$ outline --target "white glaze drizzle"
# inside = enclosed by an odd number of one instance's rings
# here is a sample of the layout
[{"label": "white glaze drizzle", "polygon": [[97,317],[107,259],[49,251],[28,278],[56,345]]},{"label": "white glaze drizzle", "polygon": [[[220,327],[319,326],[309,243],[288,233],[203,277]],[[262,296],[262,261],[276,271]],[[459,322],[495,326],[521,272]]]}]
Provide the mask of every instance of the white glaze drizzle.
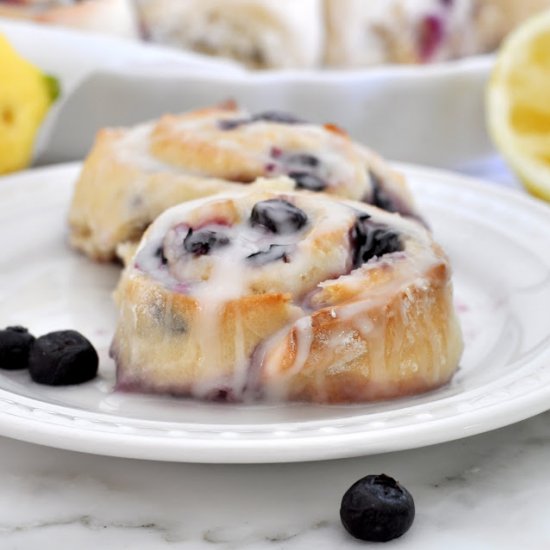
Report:
[{"label": "white glaze drizzle", "polygon": [[[260,167],[273,163],[277,167],[271,175],[266,169],[266,177],[285,175],[285,168],[277,166],[277,161],[269,156],[269,147],[245,152],[239,140],[240,132],[257,138],[257,143],[263,143],[267,136],[275,141],[271,144],[276,147],[280,138],[280,146],[289,154],[314,154],[320,161],[319,174],[328,186],[344,196],[357,200],[370,196],[372,192],[372,183],[368,175],[368,170],[378,166],[378,171],[390,189],[401,191],[399,184],[393,181],[395,175],[389,170],[379,170],[385,165],[368,150],[344,137],[315,124],[285,125],[285,131],[295,127],[300,131],[291,139],[282,132],[279,138],[273,130],[274,124],[263,121],[240,125],[237,130],[225,131],[216,129],[220,120],[246,119],[251,116],[244,110],[235,112],[219,110],[208,116],[183,116],[174,120],[175,140],[178,130],[188,133],[192,132],[199,139],[207,139],[215,129],[216,149],[231,151],[249,158]],[[116,146],[116,156],[118,161],[146,173],[168,173],[204,177],[215,177],[207,172],[168,163],[155,156],[151,151],[152,136],[157,123],[150,122],[122,130]],[[410,197],[403,193],[403,199],[412,210]]]}]

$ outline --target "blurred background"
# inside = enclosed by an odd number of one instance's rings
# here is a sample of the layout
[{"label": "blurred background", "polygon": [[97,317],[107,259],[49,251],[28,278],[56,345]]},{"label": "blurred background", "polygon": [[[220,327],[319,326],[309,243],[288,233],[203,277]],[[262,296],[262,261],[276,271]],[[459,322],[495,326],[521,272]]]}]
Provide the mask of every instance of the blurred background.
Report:
[{"label": "blurred background", "polygon": [[58,25],[152,42],[210,55],[231,58],[253,69],[314,68],[323,67],[356,68],[384,64],[432,63],[493,51],[511,30],[526,18],[550,5],[545,0],[361,0],[190,0],[1,0],[0,15],[4,17]]},{"label": "blurred background", "polygon": [[[494,53],[508,34],[530,17],[550,7],[549,0],[276,0],[0,0],[0,31],[17,53],[50,78],[48,108],[36,116],[36,134],[32,136],[32,151],[17,166],[77,160],[86,156],[98,128],[132,124],[170,112],[179,112],[232,99],[251,111],[274,109],[292,111],[315,122],[332,122],[346,129],[354,137],[393,160],[432,165],[490,177],[514,185],[514,179],[497,156],[486,125],[486,89],[495,61]],[[15,78],[7,74],[0,83],[0,90],[6,98]],[[0,67],[10,64],[0,50]],[[28,147],[30,136],[20,140]]]}]

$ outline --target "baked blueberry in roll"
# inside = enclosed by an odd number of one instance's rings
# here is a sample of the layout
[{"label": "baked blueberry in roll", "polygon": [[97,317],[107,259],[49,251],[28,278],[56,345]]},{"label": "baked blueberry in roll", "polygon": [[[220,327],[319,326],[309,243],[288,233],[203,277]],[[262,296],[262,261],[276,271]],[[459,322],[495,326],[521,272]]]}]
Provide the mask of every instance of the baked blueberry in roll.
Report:
[{"label": "baked blueberry in roll", "polygon": [[120,316],[111,351],[117,365],[117,385],[120,390],[166,394],[236,401],[263,399],[330,403],[365,402],[424,392],[447,383],[457,368],[463,344],[452,301],[451,272],[447,258],[426,229],[416,222],[361,202],[343,201],[324,194],[256,190],[210,197],[185,203],[167,210],[148,228],[132,260],[128,263],[115,294]]},{"label": "baked blueberry in roll", "polygon": [[230,192],[244,189],[260,177],[272,179],[284,175],[291,179],[291,188],[302,191],[323,192],[349,199],[369,202],[387,210],[413,216],[417,215],[409,192],[401,176],[394,171],[377,155],[353,141],[341,130],[331,125],[324,126],[308,123],[290,114],[268,111],[252,115],[231,104],[204,109],[177,116],[169,115],[153,122],[132,128],[108,129],[101,131],[85,163],[76,186],[69,217],[72,244],[93,258],[103,260],[113,259],[118,245],[130,241],[137,241],[147,226],[167,208],[182,202],[222,192]]}]

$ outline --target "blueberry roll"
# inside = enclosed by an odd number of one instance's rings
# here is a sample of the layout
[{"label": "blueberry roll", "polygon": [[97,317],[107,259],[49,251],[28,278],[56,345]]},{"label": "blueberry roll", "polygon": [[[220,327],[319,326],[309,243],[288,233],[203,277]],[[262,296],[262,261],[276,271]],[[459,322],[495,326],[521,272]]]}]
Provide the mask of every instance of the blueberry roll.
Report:
[{"label": "blueberry roll", "polygon": [[155,42],[207,54],[231,58],[253,69],[307,68],[316,66],[321,62],[324,33],[322,0],[142,0],[135,0],[146,36]]},{"label": "blueberry roll", "polygon": [[344,201],[322,194],[256,190],[195,200],[166,210],[147,230],[135,254],[127,266],[115,294],[120,316],[111,351],[117,365],[118,390],[156,393],[233,401],[270,400],[340,403],[372,401],[423,392],[447,383],[456,369],[462,350],[461,332],[453,308],[449,261],[426,229],[416,222],[360,202]]},{"label": "blueberry roll", "polygon": [[150,123],[127,129],[107,129],[100,132],[94,146],[86,160],[75,189],[69,216],[71,244],[96,260],[114,259],[117,246],[125,242],[138,240],[147,226],[167,208],[182,202],[222,192],[233,192],[251,184],[258,178],[276,178],[284,174],[291,179],[293,188],[300,191],[323,192],[349,199],[365,201],[387,210],[416,217],[414,205],[403,179],[375,154],[353,141],[341,130],[331,125],[310,124],[294,116],[279,112],[265,112],[252,115],[231,104],[205,109],[177,116],[169,115]]},{"label": "blueberry roll", "polygon": [[360,0],[326,0],[327,27],[326,60],[328,65],[350,68],[384,64],[409,64],[438,62],[478,53],[474,22],[478,8],[479,0],[390,0],[376,2]]}]

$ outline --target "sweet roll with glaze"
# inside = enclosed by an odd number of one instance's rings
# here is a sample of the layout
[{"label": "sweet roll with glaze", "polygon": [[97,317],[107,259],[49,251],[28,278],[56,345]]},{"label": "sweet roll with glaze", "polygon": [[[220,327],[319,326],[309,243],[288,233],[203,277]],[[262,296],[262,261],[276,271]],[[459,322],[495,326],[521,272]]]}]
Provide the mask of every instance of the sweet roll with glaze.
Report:
[{"label": "sweet roll with glaze", "polygon": [[149,227],[115,291],[120,316],[111,351],[117,365],[117,383],[119,390],[157,393],[236,401],[263,399],[335,403],[362,402],[410,395],[439,387],[449,381],[457,367],[462,350],[461,332],[453,309],[451,275],[448,259],[426,229],[416,222],[359,202],[340,201],[323,194],[257,190],[200,199],[168,209]]},{"label": "sweet roll with glaze", "polygon": [[275,178],[285,174],[291,178],[295,189],[327,193],[349,199],[365,201],[390,211],[395,211],[408,216],[418,217],[410,194],[402,178],[374,153],[353,141],[341,130],[332,125],[323,126],[307,123],[289,114],[271,111],[252,115],[229,103],[219,107],[203,109],[180,115],[167,115],[156,121],[132,128],[102,130],[85,162],[76,186],[69,215],[71,243],[94,259],[107,260],[114,258],[118,246],[124,243],[138,241],[146,227],[167,208],[182,202],[222,192],[240,191],[260,177]]}]

